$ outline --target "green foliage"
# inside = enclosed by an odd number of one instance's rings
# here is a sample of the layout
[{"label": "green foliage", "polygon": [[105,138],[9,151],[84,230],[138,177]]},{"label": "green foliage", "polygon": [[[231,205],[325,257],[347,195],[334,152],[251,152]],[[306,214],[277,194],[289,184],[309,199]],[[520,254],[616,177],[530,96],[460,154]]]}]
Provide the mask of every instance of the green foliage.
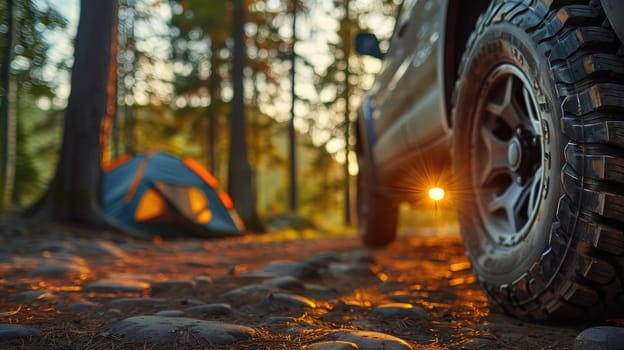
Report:
[{"label": "green foliage", "polygon": [[[15,172],[15,183],[13,187],[8,187],[13,206],[22,206],[31,204],[44,189],[44,183],[49,177],[49,173],[54,161],[49,159],[50,150],[55,150],[59,139],[55,129],[46,128],[43,134],[36,134],[37,123],[49,124],[51,117],[35,107],[37,100],[42,99],[49,101],[56,96],[58,82],[50,71],[66,70],[66,62],[52,60],[49,55],[50,42],[46,35],[61,32],[66,28],[67,22],[60,13],[46,3],[32,0],[14,1],[13,16],[13,30],[9,75],[10,87],[9,113],[13,117],[1,116],[15,121],[15,125],[9,124],[5,127],[15,131],[15,144],[3,144],[10,150],[14,150],[15,154],[6,160],[14,160],[5,164],[7,172]],[[5,1],[0,6],[0,34],[9,36],[10,28],[6,23],[8,15]],[[0,55],[4,54],[8,40],[2,40]],[[56,135],[50,139],[45,135],[51,132]],[[40,147],[31,141],[36,140]],[[50,141],[42,144],[43,140]]]},{"label": "green foliage", "polygon": [[15,179],[16,179],[13,197],[13,204],[19,208],[24,208],[33,204],[44,192],[53,175],[53,170],[56,164],[61,141],[63,121],[64,120],[62,111],[44,111],[36,107],[35,97],[18,88],[19,95],[15,102],[15,110],[17,114]]},{"label": "green foliage", "polygon": [[[173,2],[173,7],[176,14],[172,19],[172,25],[180,30],[181,33],[189,33],[200,28],[204,32],[212,36],[225,32],[229,24],[227,20],[229,16],[226,7],[226,2],[222,1],[212,1],[208,2],[204,0],[179,0]],[[223,36],[217,39],[224,40]]]},{"label": "green foliage", "polygon": [[14,39],[14,45],[11,72],[12,77],[20,81],[21,93],[27,93],[35,97],[54,97],[57,83],[44,75],[44,67],[51,65],[64,69],[66,62],[51,62],[48,55],[50,44],[44,34],[66,28],[67,20],[53,7],[46,5],[40,6],[40,2],[32,0],[25,1],[15,1],[14,17],[16,31]]}]

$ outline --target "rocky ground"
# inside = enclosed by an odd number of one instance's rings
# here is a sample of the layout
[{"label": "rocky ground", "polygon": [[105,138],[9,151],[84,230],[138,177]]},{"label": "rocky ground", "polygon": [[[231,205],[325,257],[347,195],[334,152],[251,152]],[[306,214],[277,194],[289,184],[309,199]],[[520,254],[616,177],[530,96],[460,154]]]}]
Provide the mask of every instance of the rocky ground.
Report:
[{"label": "rocky ground", "polygon": [[[407,235],[383,250],[365,250],[353,235],[328,237],[317,234],[286,235],[281,233],[208,240],[140,241],[105,233],[89,234],[58,228],[36,232],[0,225],[0,349],[310,349],[571,349],[579,332],[596,324],[552,325],[526,323],[489,310],[487,299],[475,281],[458,235]],[[620,339],[622,328],[610,328],[611,344]],[[624,320],[609,320],[606,325],[623,326]]]}]

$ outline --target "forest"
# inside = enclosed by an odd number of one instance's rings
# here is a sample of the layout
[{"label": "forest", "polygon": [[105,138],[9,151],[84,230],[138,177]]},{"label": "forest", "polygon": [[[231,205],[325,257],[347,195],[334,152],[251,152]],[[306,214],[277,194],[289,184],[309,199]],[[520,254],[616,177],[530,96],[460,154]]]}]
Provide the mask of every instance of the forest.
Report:
[{"label": "forest", "polygon": [[392,34],[397,0],[107,0],[103,1],[5,0],[0,3],[0,120],[0,213],[26,213],[38,219],[106,227],[108,221],[101,215],[101,178],[103,170],[118,157],[160,151],[191,158],[212,172],[231,196],[242,220],[251,231],[263,231],[266,218],[289,214],[327,225],[349,225],[353,223],[354,177],[357,173],[353,125],[363,92],[371,87],[374,74],[380,69],[381,61],[356,55],[352,49],[355,33],[373,31],[384,40]]}]

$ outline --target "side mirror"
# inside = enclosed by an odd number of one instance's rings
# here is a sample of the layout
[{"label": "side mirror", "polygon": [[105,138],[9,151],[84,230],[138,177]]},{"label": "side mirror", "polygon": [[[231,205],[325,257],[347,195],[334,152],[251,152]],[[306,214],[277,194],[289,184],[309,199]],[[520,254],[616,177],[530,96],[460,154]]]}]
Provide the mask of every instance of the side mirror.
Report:
[{"label": "side mirror", "polygon": [[371,33],[358,33],[355,38],[355,50],[358,54],[363,55],[374,57],[382,60],[384,56],[380,49],[380,45],[379,41],[375,35]]}]

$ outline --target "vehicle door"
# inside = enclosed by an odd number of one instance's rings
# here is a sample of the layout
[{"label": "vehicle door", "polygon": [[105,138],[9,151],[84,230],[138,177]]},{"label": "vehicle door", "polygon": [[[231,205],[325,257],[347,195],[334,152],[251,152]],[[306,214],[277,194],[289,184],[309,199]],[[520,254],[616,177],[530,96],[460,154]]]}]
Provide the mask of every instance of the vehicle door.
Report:
[{"label": "vehicle door", "polygon": [[[408,126],[407,118],[417,118],[410,112],[414,105],[428,98],[427,107],[429,110],[434,103],[429,101],[435,98],[430,96],[433,90],[437,91],[438,84],[437,77],[437,65],[438,43],[442,27],[442,21],[447,5],[447,1],[435,0],[406,0],[403,4],[398,17],[388,53],[386,54],[381,73],[374,88],[372,98],[374,129],[379,142],[374,153],[380,158],[391,157],[405,149],[410,142],[404,129]],[[442,117],[438,115],[426,115],[431,120],[424,120],[423,128],[437,128]],[[439,114],[436,110],[433,114]]]}]

